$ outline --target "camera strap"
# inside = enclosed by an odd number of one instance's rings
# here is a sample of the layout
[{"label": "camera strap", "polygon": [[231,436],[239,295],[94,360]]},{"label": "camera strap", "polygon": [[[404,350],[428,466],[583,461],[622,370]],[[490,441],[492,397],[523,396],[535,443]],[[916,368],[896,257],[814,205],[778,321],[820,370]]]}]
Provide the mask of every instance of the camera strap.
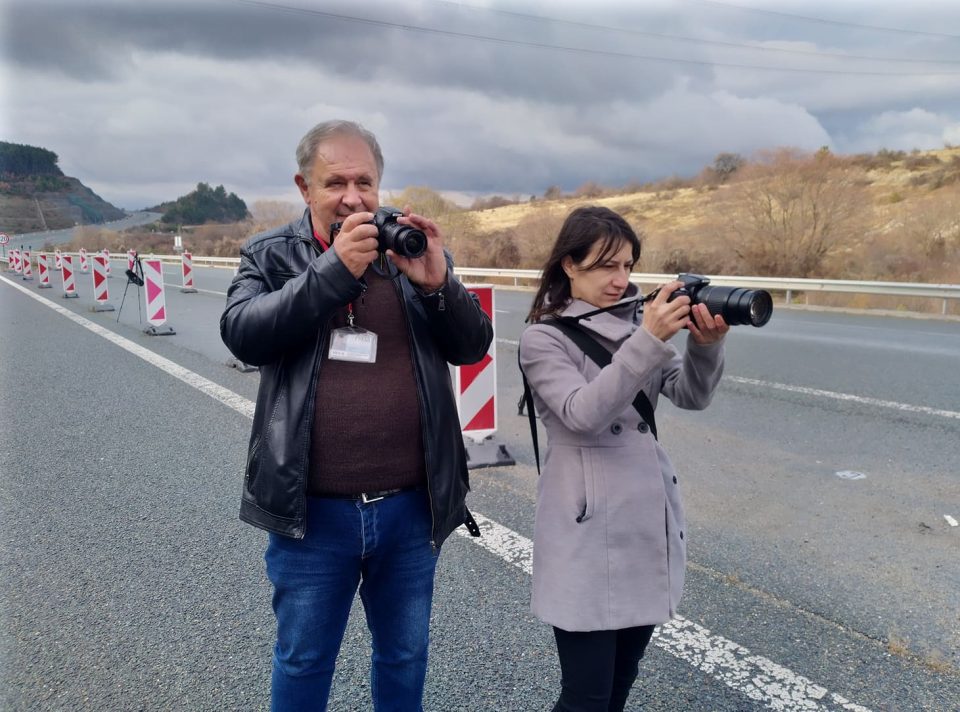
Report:
[{"label": "camera strap", "polygon": [[[584,330],[574,318],[561,317],[552,319],[545,319],[539,323],[557,328],[569,338],[590,358],[602,369],[612,361],[612,354]],[[524,392],[521,402],[521,408],[525,404],[528,412],[534,451],[538,472],[540,474],[539,448],[536,426],[536,415],[530,387],[521,366],[521,374],[524,387]],[[654,410],[647,396],[641,388],[636,395],[632,404],[642,419],[649,427],[655,439],[658,439]]]}]

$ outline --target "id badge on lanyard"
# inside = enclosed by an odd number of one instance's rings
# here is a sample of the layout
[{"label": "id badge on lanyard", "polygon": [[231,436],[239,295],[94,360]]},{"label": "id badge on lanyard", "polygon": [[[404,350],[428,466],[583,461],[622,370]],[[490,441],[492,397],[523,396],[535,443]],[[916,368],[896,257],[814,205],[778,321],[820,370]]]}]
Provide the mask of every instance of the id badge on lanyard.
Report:
[{"label": "id badge on lanyard", "polygon": [[332,329],[328,357],[332,360],[337,360],[364,363],[376,363],[377,337],[375,333],[355,325],[352,305],[348,305],[348,326]]}]

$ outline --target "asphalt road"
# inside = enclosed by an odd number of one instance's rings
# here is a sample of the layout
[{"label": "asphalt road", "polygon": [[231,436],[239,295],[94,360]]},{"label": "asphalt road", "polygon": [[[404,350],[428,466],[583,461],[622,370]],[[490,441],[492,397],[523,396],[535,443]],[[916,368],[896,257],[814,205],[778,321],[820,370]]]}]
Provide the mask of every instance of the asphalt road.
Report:
[{"label": "asphalt road", "polygon": [[[684,481],[691,559],[679,624],[665,628],[644,662],[628,710],[960,710],[960,531],[944,515],[960,520],[960,323],[779,310],[764,329],[737,327],[728,338],[726,376],[712,406],[699,414],[659,408],[660,434]],[[0,564],[0,708],[7,710],[128,709],[266,710],[273,625],[261,556],[266,536],[236,519],[237,504],[257,375],[230,369],[216,329],[230,272],[196,269],[197,294],[180,294],[178,271],[167,267],[167,300],[174,337],[147,337],[140,332],[135,287],[128,288],[122,312],[90,313],[90,278],[79,277],[80,299],[63,300],[57,287],[42,292],[7,271],[0,276],[0,402],[5,423],[0,441]],[[527,419],[517,416],[516,344],[530,294],[497,290],[499,441],[519,464],[473,471],[470,509],[490,521],[480,543],[454,535],[444,547],[438,578],[426,710],[549,710],[560,678],[549,629],[529,616],[527,559],[536,483]],[[369,710],[368,637],[361,616],[348,627],[331,701],[331,710]],[[118,307],[125,285],[120,262],[114,262],[110,301]],[[120,346],[124,343],[148,349],[152,363]]]},{"label": "asphalt road", "polygon": [[[73,239],[76,228],[67,228],[59,230],[52,230],[19,234],[9,234],[9,243],[3,248],[4,255],[9,249],[22,248],[36,252],[48,245],[55,247],[66,243]],[[118,220],[92,226],[111,230],[120,231],[132,227],[154,222],[162,216],[158,213],[144,212],[136,212]]]}]

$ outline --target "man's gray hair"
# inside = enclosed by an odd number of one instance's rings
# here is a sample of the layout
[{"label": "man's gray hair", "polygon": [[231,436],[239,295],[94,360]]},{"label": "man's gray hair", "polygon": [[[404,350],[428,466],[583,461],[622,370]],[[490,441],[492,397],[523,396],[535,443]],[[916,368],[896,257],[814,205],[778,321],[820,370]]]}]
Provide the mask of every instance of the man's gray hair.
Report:
[{"label": "man's gray hair", "polygon": [[330,120],[318,124],[308,131],[297,146],[296,155],[299,172],[305,180],[309,180],[309,172],[315,160],[319,145],[325,141],[337,136],[347,135],[359,137],[367,143],[375,159],[378,175],[378,180],[382,178],[384,162],[382,152],[374,134],[356,122],[344,120]]}]

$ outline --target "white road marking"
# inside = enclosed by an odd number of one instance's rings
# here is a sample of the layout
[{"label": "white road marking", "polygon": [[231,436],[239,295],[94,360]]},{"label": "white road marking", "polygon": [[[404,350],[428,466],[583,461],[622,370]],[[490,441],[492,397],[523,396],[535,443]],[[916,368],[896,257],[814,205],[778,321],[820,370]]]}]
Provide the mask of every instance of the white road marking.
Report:
[{"label": "white road marking", "polygon": [[[678,617],[656,630],[654,643],[676,657],[685,661],[741,694],[774,710],[825,712],[844,710],[851,712],[871,712],[868,708],[856,704],[761,656],[753,655],[749,650],[686,619]],[[118,346],[249,418],[253,417],[255,406],[253,402],[53,302],[6,278],[0,278],[28,296],[82,327]],[[456,532],[531,576],[533,544],[531,540],[477,513],[472,513],[483,533],[483,537],[473,538],[461,527]]]},{"label": "white road marking", "polygon": [[824,390],[740,377],[732,376],[725,376],[724,379],[733,382],[801,394],[852,402],[864,405],[876,406],[910,412],[960,419],[960,412],[914,405]]},{"label": "white road marking", "polygon": [[944,517],[948,524],[952,527],[956,527],[958,526],[958,522],[954,517],[945,514]]},{"label": "white road marking", "polygon": [[14,287],[35,300],[69,319],[80,326],[104,338],[158,368],[248,417],[253,418],[255,403],[223,387],[105,328],[17,284],[4,279]]},{"label": "white road marking", "polygon": [[860,472],[845,470],[843,471],[839,471],[834,474],[842,479],[853,480],[865,479],[866,475]]},{"label": "white road marking", "polygon": [[[194,287],[197,292],[219,296],[226,298],[227,294],[224,292],[220,292],[212,290],[202,289]],[[165,288],[178,289],[182,289],[182,284],[173,284],[165,282],[164,283]]]},{"label": "white road marking", "polygon": [[[654,644],[747,697],[774,710],[821,712],[844,710],[851,712],[871,712],[868,708],[851,702],[845,698],[764,657],[752,654],[750,650],[720,636],[711,634],[709,630],[687,619],[677,617],[668,623],[658,627],[654,635]],[[531,540],[475,512],[473,516],[484,535],[475,539],[461,527],[457,533],[484,548],[525,573],[531,576],[533,544]]]}]

